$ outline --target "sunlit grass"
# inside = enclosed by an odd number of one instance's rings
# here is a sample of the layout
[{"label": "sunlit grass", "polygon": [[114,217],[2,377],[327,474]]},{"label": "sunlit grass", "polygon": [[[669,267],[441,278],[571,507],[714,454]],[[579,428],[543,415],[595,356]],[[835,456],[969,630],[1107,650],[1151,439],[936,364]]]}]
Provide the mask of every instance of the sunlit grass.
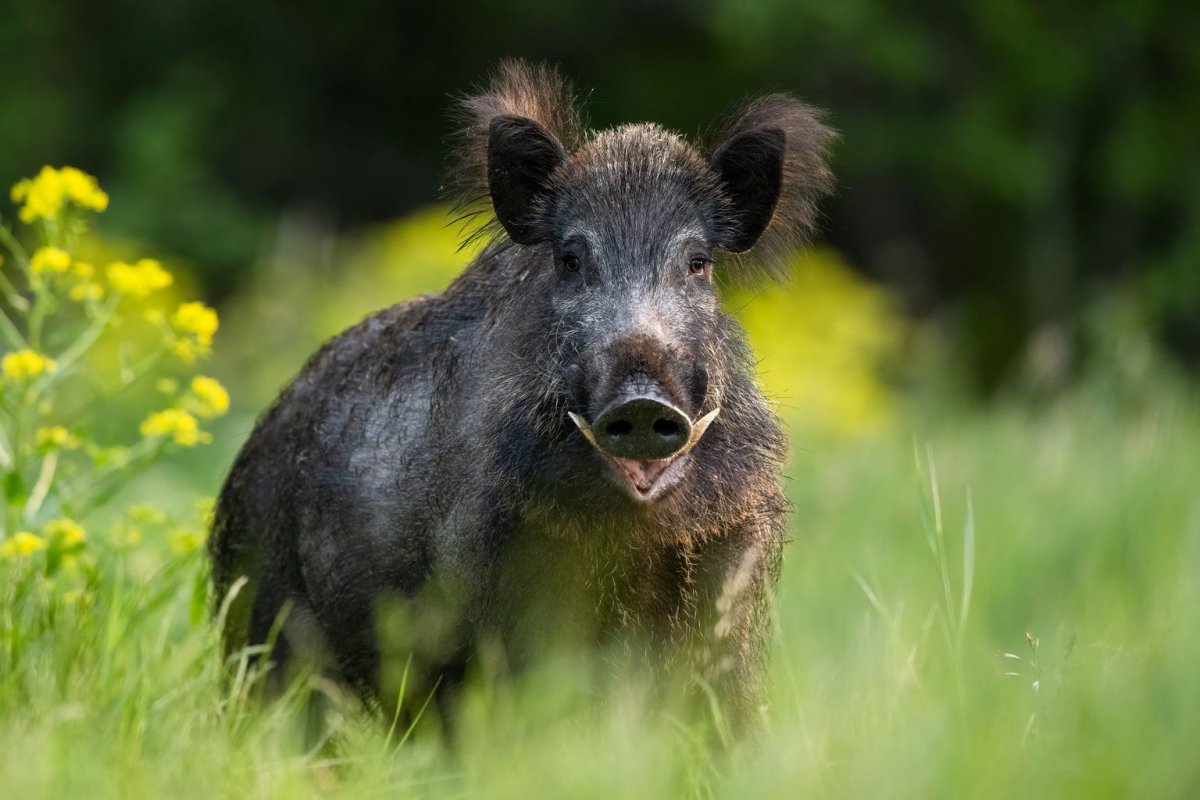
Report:
[{"label": "sunlit grass", "polygon": [[[389,720],[327,712],[332,737],[317,747],[303,735],[303,702],[298,694],[264,711],[253,702],[255,675],[223,685],[212,629],[189,620],[198,555],[160,556],[152,567],[114,562],[90,606],[62,610],[52,626],[22,645],[23,657],[0,677],[0,783],[12,797],[313,796],[647,797],[886,796],[1185,796],[1200,784],[1194,745],[1200,738],[1200,685],[1195,614],[1200,605],[1200,467],[1195,448],[1200,426],[1194,399],[1165,388],[1162,398],[1136,413],[1117,414],[1087,399],[1069,399],[1036,413],[1015,408],[946,415],[887,437],[857,442],[798,441],[788,483],[797,510],[777,605],[771,708],[762,734],[723,756],[708,749],[701,732],[646,712],[634,690],[598,704],[577,692],[570,675],[548,671],[517,683],[488,682],[473,688],[452,746],[424,732],[389,731]],[[9,625],[23,608],[3,603]]]}]

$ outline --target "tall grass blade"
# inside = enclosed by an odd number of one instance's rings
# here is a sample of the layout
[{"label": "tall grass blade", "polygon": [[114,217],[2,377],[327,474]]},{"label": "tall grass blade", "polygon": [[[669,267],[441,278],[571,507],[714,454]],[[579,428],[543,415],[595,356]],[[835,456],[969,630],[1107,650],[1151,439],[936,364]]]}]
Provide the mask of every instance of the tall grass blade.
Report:
[{"label": "tall grass blade", "polygon": [[963,533],[963,573],[961,603],[959,622],[959,641],[961,642],[969,612],[973,586],[975,567],[975,530],[972,494],[968,488],[967,497],[967,507]]}]

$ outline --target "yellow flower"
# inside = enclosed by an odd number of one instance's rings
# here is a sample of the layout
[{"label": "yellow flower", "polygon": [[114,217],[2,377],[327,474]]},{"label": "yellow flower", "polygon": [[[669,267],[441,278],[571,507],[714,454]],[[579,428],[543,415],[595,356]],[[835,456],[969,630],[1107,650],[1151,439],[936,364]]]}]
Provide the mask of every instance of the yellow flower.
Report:
[{"label": "yellow flower", "polygon": [[32,272],[41,274],[47,272],[62,273],[67,271],[71,264],[71,257],[67,252],[55,247],[41,247],[31,256],[30,265]]},{"label": "yellow flower", "polygon": [[192,391],[198,401],[195,410],[202,417],[213,417],[222,415],[228,411],[230,399],[227,390],[215,379],[204,376],[196,376],[193,380],[191,385]]},{"label": "yellow flower", "polygon": [[36,376],[46,372],[53,372],[58,368],[55,361],[32,350],[27,349],[6,354],[0,362],[0,368],[5,376],[18,380]]},{"label": "yellow flower", "polygon": [[180,305],[171,316],[171,323],[179,331],[194,335],[198,344],[206,347],[210,344],[219,324],[216,312],[200,302],[188,302]]},{"label": "yellow flower", "polygon": [[153,506],[147,504],[131,505],[126,512],[131,519],[138,521],[156,524],[162,524],[166,519],[166,515],[159,509]]},{"label": "yellow flower", "polygon": [[43,427],[38,429],[35,434],[38,447],[44,451],[55,449],[71,450],[76,449],[81,445],[81,440],[76,436],[70,433],[65,427],[59,426]]},{"label": "yellow flower", "polygon": [[165,288],[173,283],[173,276],[163,268],[158,261],[151,259],[142,259],[133,265],[123,262],[115,262],[108,265],[106,273],[109,282],[113,289],[119,292],[143,298],[155,291]]},{"label": "yellow flower", "polygon": [[64,548],[73,547],[86,541],[87,536],[84,528],[77,522],[68,518],[60,518],[46,523],[43,527],[42,532],[44,537],[55,541]]},{"label": "yellow flower", "polygon": [[56,217],[65,202],[70,201],[81,207],[103,212],[108,206],[108,197],[99,187],[95,178],[73,167],[64,167],[60,171],[45,165],[36,177],[20,181],[12,188],[11,197],[14,203],[23,203],[18,215],[23,223],[31,223],[40,218],[49,219]]},{"label": "yellow flower", "polygon": [[79,280],[75,285],[71,286],[68,295],[74,302],[94,301],[102,299],[105,294],[104,286],[93,280],[96,271],[92,264],[84,262],[76,261],[71,268],[72,275]]},{"label": "yellow flower", "polygon": [[140,527],[123,521],[118,521],[111,526],[109,533],[109,541],[112,546],[121,549],[127,549],[135,547],[143,541],[143,532]]},{"label": "yellow flower", "polygon": [[37,551],[46,549],[48,543],[42,538],[29,532],[19,532],[9,539],[0,544],[0,559],[8,558],[16,554],[27,556]]},{"label": "yellow flower", "polygon": [[168,532],[167,537],[169,547],[176,555],[185,555],[196,550],[204,544],[204,533],[198,530],[179,527]]},{"label": "yellow flower", "polygon": [[174,345],[173,349],[176,355],[186,364],[191,364],[197,359],[198,353],[198,349],[194,342],[185,339],[179,341]]},{"label": "yellow flower", "polygon": [[206,496],[196,498],[194,502],[194,507],[195,513],[204,528],[211,528],[215,511],[216,501],[216,497]]},{"label": "yellow flower", "polygon": [[170,322],[180,337],[173,345],[174,352],[185,363],[192,363],[199,357],[208,356],[213,336],[219,325],[217,313],[199,301],[180,304],[170,318]]},{"label": "yellow flower", "polygon": [[88,300],[101,300],[104,296],[104,288],[99,284],[88,281],[76,285],[70,288],[68,294],[71,300],[77,302],[82,302]]},{"label": "yellow flower", "polygon": [[40,218],[50,219],[56,216],[62,205],[63,199],[63,188],[57,171],[45,165],[35,178],[22,180],[12,188],[11,197],[14,203],[24,203],[18,214],[23,223],[31,223]]},{"label": "yellow flower", "polygon": [[99,187],[95,178],[73,167],[63,167],[59,174],[64,190],[68,197],[82,207],[102,212],[108,207],[108,196]]},{"label": "yellow flower", "polygon": [[200,430],[197,419],[191,414],[181,409],[168,409],[151,415],[140,425],[142,436],[153,437],[171,436],[176,443],[189,448],[201,443],[206,444],[211,441],[211,435]]}]

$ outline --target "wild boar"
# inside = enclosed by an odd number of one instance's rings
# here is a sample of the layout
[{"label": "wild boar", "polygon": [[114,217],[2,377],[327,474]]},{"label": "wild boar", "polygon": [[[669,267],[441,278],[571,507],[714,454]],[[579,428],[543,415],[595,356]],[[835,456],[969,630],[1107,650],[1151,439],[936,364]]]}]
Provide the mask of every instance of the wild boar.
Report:
[{"label": "wild boar", "polygon": [[[778,272],[779,258],[812,232],[819,197],[832,187],[825,155],[833,134],[818,111],[782,94],[748,103],[706,149],[651,123],[588,132],[566,84],[551,68],[507,62],[498,67],[489,86],[458,101],[462,121],[446,188],[466,217],[485,214],[487,245],[445,292],[386,307],[325,344],[264,415],[234,463],[219,499],[209,546],[218,602],[240,581],[223,632],[227,651],[272,640],[276,665],[301,657],[366,694],[379,697],[385,663],[398,657],[426,687],[453,688],[484,647],[496,648],[514,671],[564,646],[639,654],[654,676],[687,674],[715,687],[733,719],[747,719],[758,706],[771,597],[780,564],[788,504],[780,486],[787,439],[756,383],[754,361],[741,327],[720,305],[713,270]],[[394,601],[403,606],[404,633],[381,638],[380,607]]]}]

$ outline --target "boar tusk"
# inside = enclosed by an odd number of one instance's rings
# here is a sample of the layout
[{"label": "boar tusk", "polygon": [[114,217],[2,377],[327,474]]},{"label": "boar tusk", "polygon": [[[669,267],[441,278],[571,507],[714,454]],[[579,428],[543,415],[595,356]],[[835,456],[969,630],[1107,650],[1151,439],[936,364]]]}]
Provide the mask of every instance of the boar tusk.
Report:
[{"label": "boar tusk", "polygon": [[573,412],[568,412],[568,415],[572,421],[579,429],[594,448],[600,449],[596,441],[590,425],[579,415]]},{"label": "boar tusk", "polygon": [[715,419],[721,410],[719,406],[701,417],[693,424],[690,437],[687,443],[682,449],[679,454],[680,455],[687,453],[695,446],[704,434],[709,426]]}]

